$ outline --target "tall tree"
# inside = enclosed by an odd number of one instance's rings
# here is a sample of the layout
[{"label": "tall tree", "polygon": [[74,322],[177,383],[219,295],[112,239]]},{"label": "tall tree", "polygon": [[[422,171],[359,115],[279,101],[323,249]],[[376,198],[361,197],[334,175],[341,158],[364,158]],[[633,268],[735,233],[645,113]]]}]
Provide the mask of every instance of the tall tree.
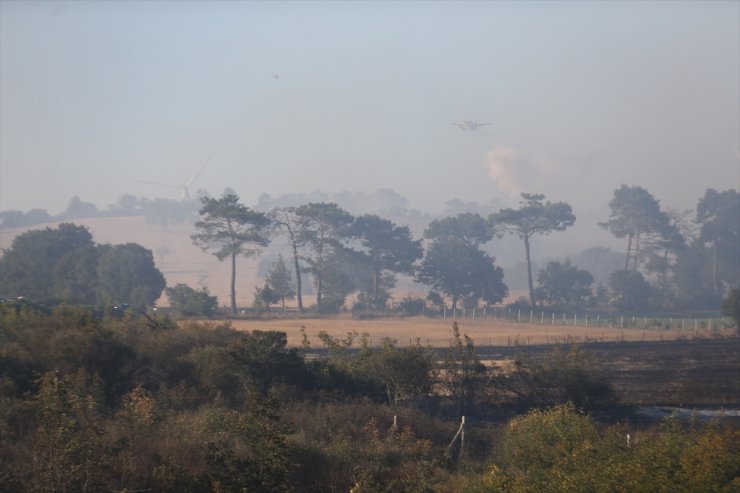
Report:
[{"label": "tall tree", "polygon": [[236,314],[236,256],[251,257],[260,251],[259,247],[268,245],[269,241],[264,232],[270,222],[269,218],[263,213],[253,210],[239,202],[239,197],[232,193],[226,193],[219,199],[206,196],[201,198],[201,207],[198,212],[203,219],[195,224],[198,233],[191,236],[192,241],[206,251],[211,251],[220,261],[230,257],[231,265],[230,294],[232,314]]},{"label": "tall tree", "polygon": [[698,240],[703,244],[710,245],[712,252],[711,266],[712,270],[712,281],[715,296],[721,298],[725,289],[736,286],[740,283],[740,232],[740,194],[732,189],[720,192],[709,188],[698,202],[695,221],[701,226]]},{"label": "tall tree", "polygon": [[531,248],[530,241],[533,235],[547,235],[554,231],[562,231],[573,225],[576,219],[572,212],[571,206],[564,202],[544,202],[545,196],[540,194],[532,194],[522,193],[519,209],[503,209],[489,217],[489,223],[492,229],[500,235],[507,234],[517,235],[524,242],[530,303],[532,307],[536,307],[536,296],[533,284],[531,262]]},{"label": "tall tree", "polygon": [[436,240],[429,246],[416,274],[417,281],[422,282],[450,296],[454,311],[459,300],[464,298],[470,301],[477,301],[481,298],[490,303],[495,303],[503,299],[508,291],[503,282],[503,269],[494,265],[494,259],[473,245],[460,238],[450,237],[445,237]]},{"label": "tall tree", "polygon": [[295,214],[301,218],[300,229],[297,233],[298,243],[306,246],[302,259],[308,264],[308,268],[314,277],[317,293],[317,310],[322,311],[323,282],[325,271],[330,264],[326,261],[337,251],[343,248],[342,242],[349,235],[347,230],[353,221],[352,215],[334,203],[310,203],[295,208]]},{"label": "tall tree", "polygon": [[367,262],[373,270],[371,300],[374,306],[379,304],[379,292],[383,274],[387,272],[413,274],[414,262],[420,258],[423,252],[420,240],[414,240],[408,226],[397,226],[391,221],[372,214],[367,214],[356,218],[349,233],[358,239],[362,247],[362,252]]},{"label": "tall tree", "polygon": [[299,253],[308,239],[302,233],[307,223],[307,218],[297,213],[297,207],[279,207],[274,209],[270,213],[270,217],[274,226],[286,235],[291,248],[296,285],[295,292],[299,311],[303,313],[304,309],[302,297],[302,279]]},{"label": "tall tree", "polygon": [[[625,258],[624,269],[637,269],[641,254],[645,251],[645,243],[654,243],[660,239],[669,235],[669,221],[667,215],[661,211],[659,201],[645,189],[636,186],[632,187],[623,184],[619,189],[615,190],[612,200],[609,202],[610,216],[608,221],[598,225],[618,238],[627,238],[627,248]],[[632,260],[632,267],[629,266]]]}]

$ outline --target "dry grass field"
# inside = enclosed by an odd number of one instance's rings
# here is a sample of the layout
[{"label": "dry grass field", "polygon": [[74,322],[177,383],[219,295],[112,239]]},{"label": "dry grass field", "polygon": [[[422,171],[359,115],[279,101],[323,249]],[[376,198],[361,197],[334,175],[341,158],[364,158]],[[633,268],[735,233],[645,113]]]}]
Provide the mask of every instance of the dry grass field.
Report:
[{"label": "dry grass field", "polygon": [[[420,317],[361,320],[341,316],[330,318],[282,318],[228,321],[237,330],[274,330],[286,332],[289,346],[300,346],[304,331],[314,349],[322,347],[318,335],[322,330],[335,337],[346,337],[348,332],[367,334],[373,346],[380,345],[383,338],[395,339],[399,346],[415,344],[418,337],[422,345],[439,348],[449,346],[451,338],[452,319],[437,319]],[[665,330],[621,329],[617,327],[589,327],[566,325],[544,325],[510,322],[512,321],[477,318],[458,320],[460,332],[472,338],[476,346],[520,346],[577,342],[625,342],[675,340],[699,338],[730,337],[733,333],[730,329],[723,331]],[[220,322],[209,322],[215,325]]]}]

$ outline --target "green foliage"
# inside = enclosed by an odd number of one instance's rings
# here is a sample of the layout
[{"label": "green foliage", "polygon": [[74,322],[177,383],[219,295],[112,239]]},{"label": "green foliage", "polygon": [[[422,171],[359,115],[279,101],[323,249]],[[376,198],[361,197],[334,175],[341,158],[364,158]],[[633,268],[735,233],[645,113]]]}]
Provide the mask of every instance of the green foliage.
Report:
[{"label": "green foliage", "polygon": [[660,208],[659,201],[645,189],[635,186],[631,187],[623,184],[620,188],[615,190],[612,199],[609,203],[610,211],[609,221],[599,224],[602,228],[608,231],[618,238],[627,238],[628,242],[624,265],[624,269],[636,269],[640,263],[644,263],[647,259],[645,252],[665,241],[670,242],[676,230],[671,225],[668,217]]},{"label": "green foliage", "polygon": [[271,222],[265,214],[250,209],[239,202],[239,197],[232,193],[226,193],[219,199],[206,196],[201,198],[201,207],[198,212],[202,219],[194,225],[199,232],[191,236],[192,241],[206,251],[211,251],[220,261],[230,257],[231,265],[231,273],[230,292],[232,313],[236,315],[236,292],[235,288],[236,270],[236,256],[251,257],[260,251],[259,247],[268,245],[269,241],[264,231]]},{"label": "green foliage", "polygon": [[732,189],[720,192],[709,188],[698,202],[696,212],[696,222],[701,225],[698,241],[704,244],[710,244],[712,249],[711,264],[711,276],[715,295],[721,296],[722,292],[728,287],[736,286],[740,280],[740,257],[737,252],[740,247],[740,222],[738,218],[740,214],[740,193]]},{"label": "green foliage", "polygon": [[166,288],[165,292],[168,296],[170,307],[174,310],[186,316],[201,316],[212,317],[215,313],[218,306],[218,301],[216,296],[210,296],[207,288],[196,290],[184,284],[180,283],[171,288]]},{"label": "green foliage", "polygon": [[137,244],[127,243],[127,244],[103,247],[97,267],[97,271],[102,300],[109,304],[127,303],[137,307],[151,306],[158,299],[165,287],[165,278],[155,266],[152,252]]},{"label": "green foliage", "polygon": [[433,380],[434,356],[432,352],[422,347],[418,340],[415,346],[407,348],[398,348],[394,340],[384,339],[382,349],[370,351],[359,363],[358,370],[370,379],[379,383],[385,390],[388,404],[395,408],[399,406],[403,401],[419,396],[427,394],[431,391]]},{"label": "green foliage", "polygon": [[277,298],[275,302],[280,301],[284,311],[285,307],[285,300],[294,298],[296,293],[294,284],[290,273],[281,254],[272,266],[266,280],[266,285],[270,288]]},{"label": "green foliage", "polygon": [[649,306],[652,289],[650,285],[644,278],[640,272],[633,270],[620,270],[612,273],[609,280],[610,302],[613,306],[619,310],[626,311],[640,311],[645,309]]},{"label": "green foliage", "polygon": [[581,307],[587,304],[592,294],[591,287],[594,278],[588,271],[578,269],[567,260],[563,263],[554,261],[549,262],[544,270],[540,271],[538,278],[537,296],[546,306],[557,307]]},{"label": "green foliage", "polygon": [[477,302],[480,298],[489,303],[495,303],[502,300],[509,292],[503,282],[503,270],[499,267],[495,266],[493,258],[489,256],[477,246],[458,238],[450,237],[444,237],[434,241],[427,250],[424,258],[416,274],[417,281],[422,282],[450,296],[452,300],[453,309],[457,307],[458,301],[463,298]]},{"label": "green foliage", "polygon": [[432,221],[425,230],[424,234],[425,238],[432,239],[451,238],[459,238],[472,245],[478,246],[491,240],[493,236],[492,232],[485,220],[478,213],[461,213],[456,216]]},{"label": "green foliage", "polygon": [[397,226],[392,222],[375,215],[366,214],[355,219],[351,227],[349,234],[359,239],[362,249],[363,260],[368,264],[372,271],[372,279],[369,290],[365,292],[367,299],[366,303],[374,307],[384,306],[387,298],[383,293],[383,286],[392,286],[396,279],[388,279],[383,282],[383,274],[391,276],[396,273],[413,273],[414,262],[422,256],[421,241],[413,239],[409,228],[405,226]]},{"label": "green foliage", "polygon": [[[659,428],[600,425],[575,411],[577,403],[516,418],[498,434],[496,425],[477,420],[468,420],[465,452],[457,462],[443,459],[457,424],[461,404],[472,403],[486,376],[472,342],[453,327],[455,342],[438,374],[434,369],[432,353],[418,345],[402,349],[389,339],[379,348],[371,347],[368,336],[350,332],[344,337],[320,336],[331,354],[308,358],[288,347],[285,332],[239,332],[228,327],[191,323],[154,330],[149,320],[133,311],[120,318],[101,318],[88,308],[63,305],[48,313],[27,303],[0,303],[0,491],[150,491],[197,493],[258,491],[312,492],[335,491],[396,492],[516,491],[719,492],[737,491],[740,462],[740,431],[731,423],[703,426],[670,421]],[[579,354],[554,357],[542,365],[558,382],[581,381],[599,372]],[[455,422],[442,418],[445,403],[455,404]],[[591,387],[565,385],[573,395],[593,394]]]},{"label": "green foliage", "polygon": [[91,305],[127,303],[137,306],[151,305],[160,295],[165,285],[164,277],[155,266],[151,252],[136,244],[130,243],[122,245],[96,245],[87,229],[70,223],[63,223],[56,229],[33,230],[16,237],[11,248],[0,260],[0,296],[15,298],[19,296],[42,303],[81,303]]},{"label": "green foliage", "polygon": [[310,203],[294,209],[295,215],[300,218],[299,229],[296,233],[296,243],[303,246],[304,253],[301,258],[308,266],[308,271],[313,275],[317,294],[317,306],[320,313],[335,311],[344,302],[343,295],[347,294],[344,289],[334,289],[327,302],[327,306],[323,306],[327,289],[324,285],[324,281],[327,276],[331,276],[335,287],[344,282],[342,276],[347,277],[341,271],[337,271],[336,266],[337,262],[330,260],[343,250],[342,240],[346,238],[354,218],[346,211],[333,203]]},{"label": "green foliage", "polygon": [[266,282],[263,288],[255,287],[255,299],[254,306],[261,309],[263,308],[270,312],[270,306],[277,303],[281,300],[281,296]]},{"label": "green foliage", "polygon": [[530,239],[535,235],[547,235],[554,231],[562,231],[573,225],[576,219],[572,212],[571,206],[564,202],[544,202],[545,196],[540,194],[532,194],[522,193],[519,209],[503,209],[488,218],[490,227],[500,236],[507,234],[514,234],[523,240],[525,249],[525,258],[527,266],[529,293],[531,306],[536,307],[536,298],[532,278],[530,247]]},{"label": "green foliage", "polygon": [[600,433],[594,421],[586,416],[578,413],[572,405],[566,404],[544,411],[533,411],[526,415],[512,420],[507,426],[495,461],[489,468],[477,490],[489,492],[580,492],[605,491],[621,493],[686,492],[726,492],[737,491],[740,466],[739,432],[737,428],[725,428],[714,424],[704,427],[691,426],[685,427],[670,418],[657,429],[634,433],[630,438],[629,431],[620,426],[606,428]]}]

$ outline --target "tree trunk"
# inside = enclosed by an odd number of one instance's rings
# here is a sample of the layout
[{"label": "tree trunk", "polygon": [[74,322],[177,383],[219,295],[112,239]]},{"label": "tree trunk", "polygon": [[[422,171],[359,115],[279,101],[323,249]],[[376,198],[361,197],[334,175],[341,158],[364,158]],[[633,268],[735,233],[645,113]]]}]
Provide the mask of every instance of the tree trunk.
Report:
[{"label": "tree trunk", "polygon": [[236,298],[235,282],[236,274],[236,254],[232,252],[231,257],[231,274],[230,291],[232,314],[237,315]]},{"label": "tree trunk", "polygon": [[302,282],[300,269],[297,248],[295,241],[291,241],[291,245],[293,250],[293,257],[296,276],[296,294],[297,302],[300,313],[303,313],[304,309],[303,306],[301,290]]},{"label": "tree trunk", "polygon": [[380,269],[375,269],[373,280],[373,290],[372,294],[373,300],[373,305],[377,305],[378,293],[378,289],[380,273]]},{"label": "tree trunk", "polygon": [[631,232],[628,236],[628,242],[626,255],[625,262],[624,270],[628,270],[629,268],[629,264],[630,256],[632,245],[632,236]]},{"label": "tree trunk", "polygon": [[532,277],[531,265],[530,250],[529,237],[525,235],[524,237],[525,253],[527,269],[529,294],[530,302],[533,309],[536,308],[536,301]]},{"label": "tree trunk", "polygon": [[713,264],[712,268],[713,282],[716,294],[721,294],[721,287],[719,279],[718,270],[718,238],[716,235],[713,242],[713,258],[712,262]]}]

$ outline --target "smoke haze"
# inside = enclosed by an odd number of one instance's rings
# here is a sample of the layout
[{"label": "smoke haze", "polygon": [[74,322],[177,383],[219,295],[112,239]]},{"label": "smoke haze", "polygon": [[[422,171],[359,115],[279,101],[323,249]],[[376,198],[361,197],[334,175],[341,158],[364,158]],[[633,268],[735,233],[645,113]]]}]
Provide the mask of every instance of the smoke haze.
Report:
[{"label": "smoke haze", "polygon": [[[450,199],[515,206],[520,192],[544,193],[550,200],[568,200],[580,222],[604,210],[612,191],[623,183],[645,187],[667,206],[692,209],[707,188],[736,188],[740,171],[734,146],[739,146],[740,2],[607,2],[199,2],[26,2],[0,1],[0,210],[43,208],[53,214],[64,210],[73,195],[104,208],[122,196],[181,198],[183,186],[215,149],[214,157],[189,187],[189,194],[203,189],[216,196],[229,186],[248,204],[256,204],[260,196],[350,191],[369,194],[384,188],[400,194],[412,209],[439,214]],[[463,131],[452,124],[469,120],[492,123],[475,131]]]}]

